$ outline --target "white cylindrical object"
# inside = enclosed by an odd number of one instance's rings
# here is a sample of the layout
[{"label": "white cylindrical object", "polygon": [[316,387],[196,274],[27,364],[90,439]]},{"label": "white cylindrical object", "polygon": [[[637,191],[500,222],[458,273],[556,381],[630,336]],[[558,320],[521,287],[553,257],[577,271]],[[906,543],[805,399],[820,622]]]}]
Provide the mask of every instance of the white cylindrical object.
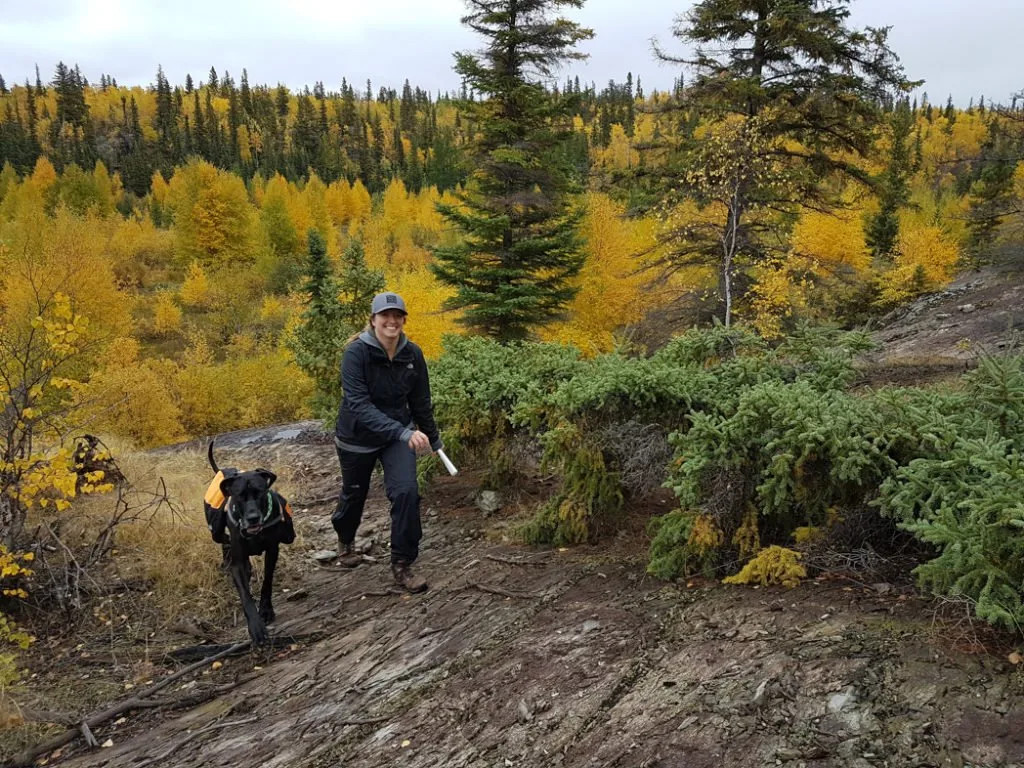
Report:
[{"label": "white cylindrical object", "polygon": [[458,472],[458,470],[446,455],[443,449],[439,449],[436,453],[440,458],[446,469],[451,476],[455,476]]}]

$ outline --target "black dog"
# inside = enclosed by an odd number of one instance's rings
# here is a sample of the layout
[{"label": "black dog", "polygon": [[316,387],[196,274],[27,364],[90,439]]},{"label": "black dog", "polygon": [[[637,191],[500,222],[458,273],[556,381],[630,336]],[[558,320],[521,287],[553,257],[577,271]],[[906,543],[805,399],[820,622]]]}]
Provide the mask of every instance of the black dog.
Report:
[{"label": "black dog", "polygon": [[[204,498],[204,511],[214,541],[222,545],[224,561],[239,594],[253,645],[261,645],[268,640],[267,624],[274,621],[275,616],[272,604],[273,578],[281,544],[291,544],[296,537],[290,507],[281,495],[269,489],[276,479],[275,473],[262,469],[243,472],[231,468],[219,469],[213,456],[214,442],[210,441],[208,453],[209,462],[216,475]],[[250,589],[251,571],[250,556],[264,554],[264,575],[258,609],[255,604]]]}]

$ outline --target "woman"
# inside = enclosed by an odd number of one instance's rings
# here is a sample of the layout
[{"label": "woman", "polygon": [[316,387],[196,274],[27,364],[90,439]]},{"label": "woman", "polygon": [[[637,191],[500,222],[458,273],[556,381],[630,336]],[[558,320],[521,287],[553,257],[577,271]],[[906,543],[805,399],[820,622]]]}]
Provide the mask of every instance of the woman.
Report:
[{"label": "woman", "polygon": [[335,442],[342,470],[342,492],[332,522],[340,541],[339,565],[354,567],[362,561],[352,546],[360,523],[373,469],[379,460],[383,467],[385,487],[391,506],[391,566],[396,584],[413,593],[427,590],[427,582],[411,572],[422,534],[416,468],[416,453],[430,453],[443,447],[434,418],[426,364],[421,349],[406,338],[403,329],[408,314],[402,297],[389,291],[373,297],[369,327],[347,345],[341,365],[343,396],[336,424]]}]

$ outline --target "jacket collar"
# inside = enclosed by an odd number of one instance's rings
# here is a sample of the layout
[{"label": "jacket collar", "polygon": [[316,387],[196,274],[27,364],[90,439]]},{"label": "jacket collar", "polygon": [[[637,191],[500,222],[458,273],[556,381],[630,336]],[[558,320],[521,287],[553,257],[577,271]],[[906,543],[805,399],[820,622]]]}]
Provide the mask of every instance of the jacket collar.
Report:
[{"label": "jacket collar", "polygon": [[[386,354],[386,351],[375,335],[372,330],[364,331],[359,335],[359,340],[371,347],[376,348]],[[408,339],[403,332],[400,336],[395,353],[396,358],[408,343]]]}]

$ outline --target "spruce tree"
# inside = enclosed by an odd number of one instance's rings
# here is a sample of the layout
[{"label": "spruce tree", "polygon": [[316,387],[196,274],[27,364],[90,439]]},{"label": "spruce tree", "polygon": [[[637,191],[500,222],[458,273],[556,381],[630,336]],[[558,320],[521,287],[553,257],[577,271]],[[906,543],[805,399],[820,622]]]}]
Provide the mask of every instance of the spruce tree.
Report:
[{"label": "spruce tree", "polygon": [[352,241],[342,257],[343,271],[340,278],[333,274],[322,235],[314,227],[308,231],[308,259],[305,282],[302,289],[307,298],[301,325],[288,340],[288,345],[293,352],[297,363],[314,381],[313,409],[318,416],[329,420],[335,413],[341,396],[340,379],[340,364],[347,338],[362,328],[368,316],[371,297],[384,288],[383,274],[366,266],[361,242],[357,239]]},{"label": "spruce tree", "polygon": [[8,89],[5,81],[4,80],[2,75],[0,75],[0,96],[6,96],[8,93]]},{"label": "spruce tree", "polygon": [[[669,180],[662,205],[675,205],[680,186],[702,206],[714,204],[726,212],[719,223],[698,228],[682,227],[669,236],[670,253],[655,264],[669,272],[699,263],[717,268],[725,323],[729,325],[731,272],[741,265],[757,265],[786,237],[783,231],[804,206],[826,211],[842,204],[835,185],[821,184],[826,176],[872,183],[856,160],[869,153],[882,116],[880,106],[913,88],[887,43],[887,28],[858,30],[848,27],[849,0],[701,0],[679,19],[672,33],[694,53],[682,59],[658,50],[660,59],[688,66],[690,77],[676,81],[677,107],[685,117],[698,119],[708,127],[701,137],[682,136],[674,156],[676,177]],[[754,174],[735,158],[747,158],[758,167]]]},{"label": "spruce tree", "polygon": [[982,146],[981,157],[975,180],[970,189],[968,219],[968,252],[975,264],[983,262],[989,258],[1001,224],[1008,215],[1021,212],[1021,202],[1016,194],[1014,181],[1020,154],[1020,142],[997,120],[991,120],[989,127],[989,132]]},{"label": "spruce tree", "polygon": [[571,132],[572,104],[568,97],[553,98],[543,83],[561,63],[583,58],[574,45],[593,36],[592,31],[555,14],[563,8],[582,8],[582,0],[469,0],[470,13],[461,21],[486,40],[482,54],[457,53],[455,70],[483,99],[462,106],[477,127],[479,138],[474,149],[477,169],[459,206],[438,206],[443,215],[461,231],[465,240],[456,246],[436,248],[433,269],[438,279],[457,290],[446,306],[464,310],[461,322],[474,331],[506,342],[528,338],[533,330],[559,318],[576,291],[571,282],[582,266],[581,244],[577,232],[578,217],[568,197],[577,184],[561,150]]},{"label": "spruce tree", "polygon": [[878,185],[880,209],[870,220],[865,232],[868,245],[875,256],[887,256],[893,254],[899,231],[898,210],[905,205],[909,198],[909,178],[914,168],[909,141],[914,122],[914,113],[908,106],[905,100],[901,100],[890,116],[890,145],[888,162]]}]

